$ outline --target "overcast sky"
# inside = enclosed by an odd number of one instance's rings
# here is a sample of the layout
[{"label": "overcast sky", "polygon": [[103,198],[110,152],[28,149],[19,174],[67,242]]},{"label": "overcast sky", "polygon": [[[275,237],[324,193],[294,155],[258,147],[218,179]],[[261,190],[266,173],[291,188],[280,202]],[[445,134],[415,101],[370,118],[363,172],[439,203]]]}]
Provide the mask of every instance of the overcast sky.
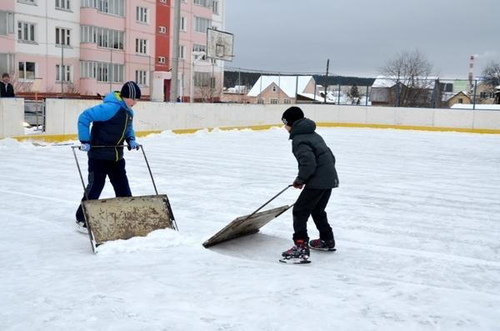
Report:
[{"label": "overcast sky", "polygon": [[479,75],[486,64],[492,61],[500,62],[500,0],[308,0],[226,0],[226,31],[234,34],[234,60],[226,63],[226,70],[239,68],[292,73],[325,73],[326,61],[330,58],[330,74],[366,77],[375,77],[387,60],[405,51],[420,50],[433,66],[433,73],[443,78],[468,78],[470,55],[476,55],[474,75]]}]

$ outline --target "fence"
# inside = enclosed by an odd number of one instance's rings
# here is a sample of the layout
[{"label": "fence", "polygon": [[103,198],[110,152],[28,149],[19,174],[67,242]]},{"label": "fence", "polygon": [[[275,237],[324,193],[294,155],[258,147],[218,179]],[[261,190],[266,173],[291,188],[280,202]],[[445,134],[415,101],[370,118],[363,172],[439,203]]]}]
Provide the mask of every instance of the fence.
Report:
[{"label": "fence", "polygon": [[[382,77],[368,78],[323,75],[316,73],[304,74],[270,73],[254,71],[245,71],[238,69],[234,71],[225,71],[225,92],[222,100],[226,102],[239,103],[281,104],[294,103],[321,103],[341,105],[381,106],[423,108],[450,108],[462,105],[471,105],[472,109],[476,109],[476,105],[490,105],[500,103],[500,91],[492,86],[478,80],[452,79],[444,79],[436,77],[429,77],[425,78],[413,77],[406,79],[386,78]],[[299,83],[304,79],[312,81],[309,85]],[[500,106],[491,106],[486,109],[500,110]]]}]

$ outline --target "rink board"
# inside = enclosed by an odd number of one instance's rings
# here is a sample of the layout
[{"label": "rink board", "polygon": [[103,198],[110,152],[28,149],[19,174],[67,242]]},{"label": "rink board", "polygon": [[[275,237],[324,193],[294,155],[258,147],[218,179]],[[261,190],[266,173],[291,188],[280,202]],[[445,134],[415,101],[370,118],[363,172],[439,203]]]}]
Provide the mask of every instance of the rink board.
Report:
[{"label": "rink board", "polygon": [[96,247],[106,242],[121,239],[127,239],[138,236],[145,236],[154,230],[170,228],[171,229],[176,229],[169,201],[166,195],[153,195],[149,196],[124,197],[96,200],[87,200],[82,202],[84,214],[86,219],[93,250],[96,252]]},{"label": "rink board", "polygon": [[290,206],[286,205],[280,207],[244,216],[238,217],[202,244],[206,248],[223,242],[259,232],[260,228],[261,228],[272,220],[280,215],[290,208]]}]

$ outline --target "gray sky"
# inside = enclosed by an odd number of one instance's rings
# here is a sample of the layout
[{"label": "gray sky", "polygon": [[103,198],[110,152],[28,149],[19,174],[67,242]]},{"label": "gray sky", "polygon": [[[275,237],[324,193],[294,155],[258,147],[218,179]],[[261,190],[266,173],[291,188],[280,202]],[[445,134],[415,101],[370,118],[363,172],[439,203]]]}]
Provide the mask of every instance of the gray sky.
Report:
[{"label": "gray sky", "polygon": [[326,61],[330,58],[330,74],[366,77],[375,77],[387,60],[404,51],[420,50],[433,66],[433,73],[443,78],[468,78],[470,55],[476,55],[474,74],[479,76],[485,65],[492,61],[500,62],[500,0],[290,0],[226,0],[226,31],[234,34],[234,60],[226,63],[226,70],[239,68],[291,73],[325,73]]}]

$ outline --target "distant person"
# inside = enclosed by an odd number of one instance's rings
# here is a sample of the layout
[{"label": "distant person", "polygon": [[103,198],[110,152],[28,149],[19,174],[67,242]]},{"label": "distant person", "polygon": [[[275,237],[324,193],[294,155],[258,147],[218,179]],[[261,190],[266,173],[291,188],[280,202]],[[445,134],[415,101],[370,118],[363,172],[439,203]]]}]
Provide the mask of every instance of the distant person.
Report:
[{"label": "distant person", "polygon": [[12,84],[10,82],[10,77],[8,73],[3,73],[2,75],[2,79],[0,82],[0,97],[5,98],[11,98],[15,97],[14,89]]},{"label": "distant person", "polygon": [[[141,97],[141,90],[135,82],[129,81],[123,85],[120,92],[116,91],[106,95],[102,103],[83,111],[78,117],[78,138],[81,143],[80,150],[88,152],[88,183],[83,200],[87,198],[91,200],[98,199],[105,185],[106,177],[108,177],[114,189],[116,197],[128,197],[132,196],[125,168],[125,161],[123,157],[123,145],[126,141],[129,150],[133,149],[138,150],[140,146],[136,141],[133,125],[133,113],[132,108]],[[88,231],[81,204],[76,213],[76,221],[78,229],[83,232]],[[91,122],[93,127],[90,132]]]},{"label": "distant person", "polygon": [[[315,132],[316,126],[315,122],[305,117],[303,111],[298,107],[293,106],[287,109],[282,116],[282,120],[292,142],[292,151],[298,162],[298,174],[293,182],[293,186],[298,189],[304,188],[300,194],[293,208],[293,224],[294,232],[293,236],[294,246],[282,254],[281,262],[292,263],[309,263],[310,248],[325,251],[335,251],[335,243],[333,231],[328,221],[325,209],[329,201],[333,188],[338,187],[339,182],[335,166],[335,157],[321,136]],[[309,240],[307,229],[307,222],[311,215],[319,233],[319,239]]]}]

